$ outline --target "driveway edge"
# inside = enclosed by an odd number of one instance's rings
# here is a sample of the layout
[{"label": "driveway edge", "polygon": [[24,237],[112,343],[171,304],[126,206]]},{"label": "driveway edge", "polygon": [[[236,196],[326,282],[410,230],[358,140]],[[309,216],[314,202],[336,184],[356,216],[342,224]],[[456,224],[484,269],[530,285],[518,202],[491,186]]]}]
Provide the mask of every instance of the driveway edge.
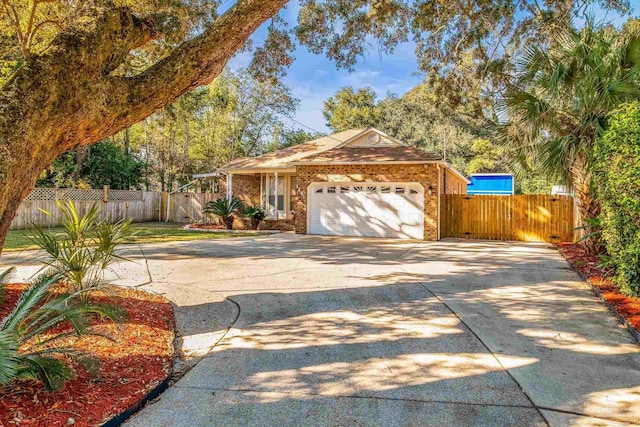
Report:
[{"label": "driveway edge", "polygon": [[596,286],[580,271],[565,259],[565,260],[574,272],[576,272],[583,282],[584,282],[590,287],[592,291],[599,299],[618,320],[623,324],[634,339],[635,339],[636,343],[640,345],[640,334],[627,319],[625,319],[611,303],[602,296],[600,289]]}]

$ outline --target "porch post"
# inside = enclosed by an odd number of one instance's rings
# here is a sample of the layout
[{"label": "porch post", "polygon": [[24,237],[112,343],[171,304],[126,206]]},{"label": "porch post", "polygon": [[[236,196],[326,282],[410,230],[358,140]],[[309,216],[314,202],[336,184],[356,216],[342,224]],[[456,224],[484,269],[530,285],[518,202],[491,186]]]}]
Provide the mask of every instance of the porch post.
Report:
[{"label": "porch post", "polygon": [[263,209],[267,210],[267,207],[265,202],[266,196],[263,192],[264,188],[266,187],[264,184],[263,179],[263,175],[265,175],[261,173],[260,176],[260,187],[259,204]]},{"label": "porch post", "polygon": [[227,173],[227,200],[230,200],[232,197],[233,192],[232,191],[232,175],[231,173]]},{"label": "porch post", "polygon": [[275,218],[277,222],[279,214],[278,197],[278,174],[277,170],[274,174],[275,180],[275,203],[274,201],[275,209]]}]

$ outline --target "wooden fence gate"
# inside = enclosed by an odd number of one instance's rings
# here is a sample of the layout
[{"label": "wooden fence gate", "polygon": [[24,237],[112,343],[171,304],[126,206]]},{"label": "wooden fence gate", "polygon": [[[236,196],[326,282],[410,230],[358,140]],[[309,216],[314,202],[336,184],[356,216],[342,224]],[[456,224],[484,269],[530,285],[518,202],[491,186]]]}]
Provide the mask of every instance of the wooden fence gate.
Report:
[{"label": "wooden fence gate", "polygon": [[462,195],[448,194],[441,197],[441,237],[498,240],[540,241],[548,242],[569,241],[574,240],[574,201],[572,196],[530,195],[500,196],[484,195]]}]

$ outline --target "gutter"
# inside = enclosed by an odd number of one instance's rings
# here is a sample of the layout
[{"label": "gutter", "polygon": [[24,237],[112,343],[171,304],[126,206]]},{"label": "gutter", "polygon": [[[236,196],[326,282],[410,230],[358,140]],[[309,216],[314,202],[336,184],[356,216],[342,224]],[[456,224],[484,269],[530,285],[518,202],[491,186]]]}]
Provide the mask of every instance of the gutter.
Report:
[{"label": "gutter", "polygon": [[453,167],[447,162],[443,160],[421,160],[419,161],[321,161],[303,161],[291,162],[290,164],[294,166],[307,166],[338,165],[379,165],[383,164],[385,165],[408,164],[432,164],[441,165],[450,170],[453,174],[457,176],[467,184],[471,184],[471,181]]}]

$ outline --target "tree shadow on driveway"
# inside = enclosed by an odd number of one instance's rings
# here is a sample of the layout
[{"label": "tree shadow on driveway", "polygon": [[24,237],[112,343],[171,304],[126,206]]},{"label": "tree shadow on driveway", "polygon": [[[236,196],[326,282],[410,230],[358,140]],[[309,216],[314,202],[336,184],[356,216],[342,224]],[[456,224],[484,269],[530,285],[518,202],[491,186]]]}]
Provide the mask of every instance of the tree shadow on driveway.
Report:
[{"label": "tree shadow on driveway", "polygon": [[[182,325],[185,340],[217,332],[221,342],[154,404],[146,407],[129,425],[545,425],[540,412],[553,424],[605,425],[611,421],[640,422],[640,352],[637,345],[559,257],[542,245],[507,245],[488,243],[444,242],[379,246],[373,243],[351,243],[352,248],[336,247],[336,241],[319,239],[323,243],[310,248],[306,259],[320,269],[338,265],[351,287],[336,282],[334,289],[311,290],[310,283],[291,284],[289,289],[240,292],[207,288],[219,301],[179,306],[184,319],[197,314],[200,321]],[[225,255],[223,259],[255,260],[276,258],[263,248],[245,249],[244,255]],[[350,262],[332,260],[335,255],[351,253]],[[284,259],[301,258],[289,247]],[[223,313],[224,320],[207,318],[207,313]],[[370,260],[369,253],[382,255]]]}]

